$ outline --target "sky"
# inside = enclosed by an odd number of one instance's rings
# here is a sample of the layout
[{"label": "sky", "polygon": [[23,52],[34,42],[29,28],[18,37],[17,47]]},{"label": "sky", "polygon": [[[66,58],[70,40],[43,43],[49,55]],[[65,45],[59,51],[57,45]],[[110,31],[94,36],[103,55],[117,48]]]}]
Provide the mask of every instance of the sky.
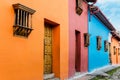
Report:
[{"label": "sky", "polygon": [[120,0],[97,0],[97,1],[96,5],[99,6],[99,7],[103,13],[104,13],[107,18],[112,24],[116,29],[116,30],[120,31]]}]

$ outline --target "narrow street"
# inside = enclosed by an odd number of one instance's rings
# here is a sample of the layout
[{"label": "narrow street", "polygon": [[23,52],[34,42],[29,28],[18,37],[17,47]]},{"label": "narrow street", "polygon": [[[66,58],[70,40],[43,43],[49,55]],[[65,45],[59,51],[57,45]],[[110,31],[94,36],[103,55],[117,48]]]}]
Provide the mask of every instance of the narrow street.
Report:
[{"label": "narrow street", "polygon": [[81,77],[77,76],[76,76],[73,78],[69,80],[120,80],[120,66],[118,65],[114,65],[112,66],[108,66],[101,69],[98,69],[93,72],[89,73],[88,73],[85,75]]},{"label": "narrow street", "polygon": [[1,36],[0,43],[0,80],[120,80],[120,9],[119,11],[120,5],[120,0],[0,0],[0,8],[1,12],[0,19],[0,38]]}]

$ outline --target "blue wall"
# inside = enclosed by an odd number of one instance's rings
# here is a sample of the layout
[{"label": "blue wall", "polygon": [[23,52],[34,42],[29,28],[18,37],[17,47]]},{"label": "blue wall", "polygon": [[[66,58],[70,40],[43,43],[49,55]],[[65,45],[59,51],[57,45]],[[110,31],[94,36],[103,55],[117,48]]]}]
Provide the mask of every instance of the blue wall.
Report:
[{"label": "blue wall", "polygon": [[[88,14],[89,20],[88,31],[90,35],[90,44],[88,48],[88,53],[89,51],[88,56],[88,71],[91,71],[97,68],[103,67],[104,66],[109,65],[109,53],[104,51],[104,40],[108,40],[108,37],[110,30],[100,21],[99,20],[96,16],[92,15],[90,18],[90,14]],[[99,50],[97,50],[97,41],[96,36],[101,36],[102,40],[101,39],[102,43],[100,44],[102,44],[102,48]]]}]

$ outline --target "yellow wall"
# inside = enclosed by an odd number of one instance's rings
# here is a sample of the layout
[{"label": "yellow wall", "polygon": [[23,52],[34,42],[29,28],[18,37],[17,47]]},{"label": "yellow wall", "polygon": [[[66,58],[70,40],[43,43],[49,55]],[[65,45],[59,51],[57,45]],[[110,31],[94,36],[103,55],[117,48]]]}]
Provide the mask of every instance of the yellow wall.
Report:
[{"label": "yellow wall", "polygon": [[[120,55],[118,55],[118,49],[119,47],[120,49],[119,42],[116,38],[112,37],[111,48],[111,54],[112,64],[120,64]],[[115,45],[117,50],[115,51],[117,51],[115,55],[114,54],[114,49],[113,48]]]},{"label": "yellow wall", "polygon": [[[44,18],[51,20],[59,24],[60,36],[60,47],[59,51],[60,69],[60,74],[58,73],[56,74],[60,76],[61,80],[62,80],[68,77],[68,34],[68,0],[0,0],[0,11],[1,9],[0,16],[0,59],[0,80],[42,80],[43,78],[43,53],[44,45],[43,41],[44,37]],[[14,3],[20,3],[33,9],[37,11],[33,14],[32,22],[33,20],[33,29],[34,29],[28,38],[25,38],[13,36],[14,15],[14,11],[12,5],[12,4],[16,4]]]}]

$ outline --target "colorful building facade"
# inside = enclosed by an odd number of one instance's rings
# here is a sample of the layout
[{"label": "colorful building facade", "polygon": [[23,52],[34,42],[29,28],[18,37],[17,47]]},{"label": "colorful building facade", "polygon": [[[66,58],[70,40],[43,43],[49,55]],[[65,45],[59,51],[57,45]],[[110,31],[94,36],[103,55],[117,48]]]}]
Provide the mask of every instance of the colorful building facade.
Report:
[{"label": "colorful building facade", "polygon": [[[43,0],[30,1],[26,0],[27,1],[21,0],[1,0],[0,3],[2,3],[0,6],[1,13],[0,18],[0,27],[1,25],[0,32],[0,38],[1,36],[0,43],[1,47],[0,48],[0,62],[1,60],[0,69],[0,80],[45,80],[49,78],[54,78],[57,80],[64,80],[74,76],[77,72],[79,73],[91,71],[95,69],[109,64],[109,57],[107,45],[108,36],[111,31],[115,30],[114,28],[101,12],[100,10],[96,13],[95,9],[91,10],[93,13],[89,12],[88,11],[88,3],[91,2],[95,3],[98,0],[58,0],[60,1],[53,0],[49,1]],[[116,46],[117,50],[118,48],[116,55],[111,56],[113,64],[120,63],[119,58],[119,52],[120,48],[118,44],[119,43],[115,36],[113,36],[112,38],[111,47]],[[113,54],[113,50],[111,50],[111,54]],[[89,17],[88,14],[89,13]]]},{"label": "colorful building facade", "polygon": [[120,37],[118,33],[114,31],[110,33],[112,34],[111,41],[111,46],[110,49],[111,47],[110,51],[111,49],[110,54],[111,63],[114,64],[120,64],[120,45],[119,40],[120,42]]},{"label": "colorful building facade", "polygon": [[108,37],[110,32],[114,30],[115,30],[113,26],[111,24],[106,18],[103,14],[98,8],[99,7],[93,6],[89,6],[89,10],[90,10],[88,15],[89,19],[89,24],[88,31],[90,35],[90,41],[88,49],[88,71],[92,71],[93,70],[104,66],[109,65],[109,60],[108,45]]},{"label": "colorful building facade", "polygon": [[69,77],[71,77],[75,75],[75,73],[80,72],[87,72],[88,62],[88,49],[86,46],[85,48],[84,41],[85,43],[84,38],[84,34],[87,33],[88,33],[88,22],[87,24],[88,19],[87,15],[88,11],[88,6],[87,2],[86,2],[82,0],[70,0],[69,3]]},{"label": "colorful building facade", "polygon": [[2,10],[0,17],[0,27],[1,25],[0,34],[1,37],[0,42],[1,45],[0,50],[0,62],[1,60],[0,69],[0,80],[42,80],[46,77],[43,76],[46,74],[53,74],[53,76],[58,78],[62,80],[68,77],[68,26],[68,1],[66,0],[58,0],[60,1],[53,0],[49,1],[43,0],[27,1],[29,0],[1,0],[0,3],[2,3],[0,6],[1,12]]}]

